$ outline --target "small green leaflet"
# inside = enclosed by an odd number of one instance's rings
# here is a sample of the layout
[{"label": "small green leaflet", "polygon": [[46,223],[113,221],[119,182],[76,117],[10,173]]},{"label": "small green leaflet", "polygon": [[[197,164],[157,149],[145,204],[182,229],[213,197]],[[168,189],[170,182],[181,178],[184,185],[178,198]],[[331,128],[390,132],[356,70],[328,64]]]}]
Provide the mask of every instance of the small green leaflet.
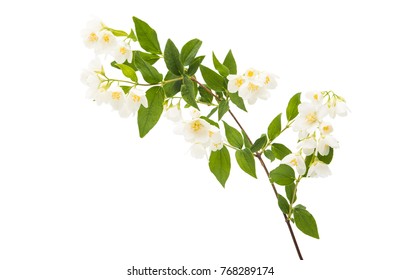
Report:
[{"label": "small green leaflet", "polygon": [[209,166],[210,170],[221,184],[224,187],[229,176],[231,168],[231,164],[230,157],[228,149],[224,146],[222,149],[215,151],[211,152],[211,154],[209,160]]},{"label": "small green leaflet", "polygon": [[184,66],[190,65],[193,61],[196,55],[202,44],[202,43],[203,42],[198,39],[192,39],[183,46],[181,52],[180,57],[182,62]]},{"label": "small green leaflet", "polygon": [[129,66],[128,66],[124,64],[116,64],[117,67],[119,67],[124,75],[125,76],[130,79],[134,82],[138,83],[138,78],[134,69]]},{"label": "small green leaflet", "polygon": [[314,218],[305,208],[295,207],[294,210],[294,218],[297,228],[305,234],[317,239],[319,239],[319,235],[318,231],[317,224]]},{"label": "small green leaflet", "polygon": [[229,111],[229,104],[227,100],[223,100],[219,103],[218,108],[218,120],[221,120],[224,115]]},{"label": "small green leaflet", "polygon": [[267,141],[267,136],[264,134],[262,134],[260,138],[257,139],[251,147],[250,149],[253,153],[257,153],[259,151],[266,145]]},{"label": "small green leaflet", "polygon": [[236,151],[235,156],[239,166],[243,171],[255,178],[257,178],[255,164],[255,160],[253,155],[250,149],[246,148],[245,149]]},{"label": "small green leaflet", "polygon": [[286,117],[288,121],[290,121],[294,119],[298,114],[298,105],[302,102],[300,101],[301,97],[301,93],[296,93],[289,101],[286,110]]},{"label": "small green leaflet", "polygon": [[137,36],[140,46],[145,50],[151,53],[158,54],[162,54],[156,31],[153,29],[145,22],[136,17],[133,17],[133,19],[135,26]]},{"label": "small green leaflet", "polygon": [[240,109],[246,112],[247,112],[247,110],[246,108],[243,100],[242,97],[239,96],[238,93],[230,93],[229,96],[232,102],[233,103]]},{"label": "small green leaflet", "polygon": [[192,76],[193,75],[196,73],[201,64],[205,57],[206,56],[201,56],[197,57],[190,63],[189,68],[187,71],[187,74]]},{"label": "small green leaflet", "polygon": [[225,130],[225,134],[229,143],[233,146],[239,149],[241,149],[243,146],[243,138],[240,132],[225,122],[223,122]]},{"label": "small green leaflet", "polygon": [[168,40],[165,47],[164,54],[164,60],[167,67],[169,71],[178,76],[179,76],[184,73],[184,70],[183,65],[181,61],[179,52],[177,48],[173,42],[169,39]]},{"label": "small green leaflet", "polygon": [[270,150],[265,150],[264,153],[265,157],[266,157],[272,162],[276,159],[274,153]]},{"label": "small green leaflet", "polygon": [[281,114],[278,115],[278,116],[274,118],[268,127],[268,138],[272,141],[277,137],[280,135],[281,131]]},{"label": "small green leaflet", "polygon": [[224,65],[220,63],[220,62],[215,55],[214,51],[212,54],[213,62],[215,68],[223,77],[227,77],[229,74],[229,69]]},{"label": "small green leaflet", "polygon": [[285,145],[278,143],[273,143],[271,146],[271,148],[272,152],[277,159],[281,160],[286,156],[292,153],[290,149],[288,149]]},{"label": "small green leaflet", "polygon": [[207,86],[216,91],[224,91],[225,87],[225,83],[224,78],[212,70],[202,65],[201,64],[200,69],[201,73],[203,78],[207,85]]},{"label": "small green leaflet", "polygon": [[138,52],[134,52],[133,55],[133,59],[135,63],[135,65],[141,73],[145,81],[151,84],[156,84],[162,81],[163,77],[157,70],[157,69],[141,58],[141,56]]},{"label": "small green leaflet", "polygon": [[279,207],[284,214],[288,214],[289,212],[289,204],[285,197],[281,196],[283,195],[278,194],[278,203]]},{"label": "small green leaflet", "polygon": [[237,74],[237,67],[236,62],[233,55],[232,51],[230,50],[226,56],[224,60],[223,65],[225,65],[229,70],[230,74]]},{"label": "small green leaflet", "polygon": [[197,104],[196,99],[196,95],[194,89],[194,84],[186,75],[183,80],[183,83],[181,87],[181,91],[182,97],[185,101],[188,104],[199,110],[200,110]]},{"label": "small green leaflet", "polygon": [[270,179],[277,184],[280,185],[284,186],[289,185],[293,183],[295,179],[295,174],[293,169],[289,166],[285,164],[282,164],[270,172]]},{"label": "small green leaflet", "polygon": [[143,138],[157,123],[163,111],[164,95],[164,91],[162,87],[156,86],[149,89],[146,93],[148,103],[148,107],[146,108],[143,106],[140,107],[138,113],[138,118],[137,118],[140,137]]}]

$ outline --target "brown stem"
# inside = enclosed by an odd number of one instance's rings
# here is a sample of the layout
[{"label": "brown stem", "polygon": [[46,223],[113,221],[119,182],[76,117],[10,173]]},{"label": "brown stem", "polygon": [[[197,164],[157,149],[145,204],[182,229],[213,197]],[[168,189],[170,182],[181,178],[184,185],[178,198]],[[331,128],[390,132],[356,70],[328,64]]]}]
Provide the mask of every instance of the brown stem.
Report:
[{"label": "brown stem", "polygon": [[[289,220],[287,215],[283,213],[284,218],[285,222],[287,225],[292,239],[297,252],[298,256],[300,260],[303,260],[303,258],[299,247],[295,236],[293,231]],[[208,88],[198,81],[195,77],[191,77],[191,80],[195,82],[207,92],[215,97],[218,102],[220,102],[220,98]],[[252,142],[249,136],[244,129],[241,124],[231,110],[228,111],[236,123],[240,128],[243,132],[251,144],[252,144]],[[268,169],[267,168],[263,159],[262,158],[262,154],[258,153],[255,156],[257,157],[264,170],[269,178],[270,178],[270,174]],[[278,199],[278,193],[276,189],[275,185],[271,180],[270,183],[277,199]]]}]

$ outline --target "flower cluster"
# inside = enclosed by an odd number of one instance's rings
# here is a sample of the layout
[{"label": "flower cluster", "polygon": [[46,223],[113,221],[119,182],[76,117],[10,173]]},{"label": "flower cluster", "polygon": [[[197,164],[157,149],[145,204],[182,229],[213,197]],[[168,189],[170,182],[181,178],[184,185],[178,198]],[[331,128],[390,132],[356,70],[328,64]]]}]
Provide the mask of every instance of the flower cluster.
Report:
[{"label": "flower cluster", "polygon": [[219,150],[223,148],[223,139],[219,128],[211,124],[202,118],[200,112],[194,108],[190,110],[191,118],[190,120],[185,120],[181,117],[181,113],[179,107],[174,106],[167,109],[166,113],[166,117],[173,121],[177,122],[177,126],[175,130],[176,133],[183,135],[186,141],[192,144],[190,150],[192,156],[196,158],[203,158],[207,154],[207,150],[211,151],[210,152]]},{"label": "flower cluster", "polygon": [[298,131],[299,135],[298,152],[296,153],[287,155],[282,162],[296,168],[297,172],[302,176],[306,173],[306,166],[304,157],[310,157],[311,161],[307,176],[311,177],[325,177],[331,174],[328,164],[324,162],[319,158],[329,156],[335,148],[339,147],[338,141],[332,136],[333,128],[331,124],[324,119],[328,115],[333,119],[336,115],[343,116],[347,116],[348,109],[343,98],[330,91],[327,92],[310,92],[305,95],[309,101],[301,103],[298,107],[299,113],[293,123],[293,127],[294,131]]},{"label": "flower cluster", "polygon": [[265,72],[261,72],[252,68],[247,70],[244,74],[240,75],[228,75],[228,91],[232,93],[238,92],[241,97],[246,100],[250,104],[254,104],[258,98],[266,100],[271,96],[269,90],[276,88],[277,83],[276,80],[277,76]]},{"label": "flower cluster", "polygon": [[132,60],[132,53],[130,45],[125,41],[119,41],[116,36],[112,33],[112,29],[108,28],[105,24],[97,20],[93,20],[88,22],[86,28],[82,32],[82,36],[84,40],[85,45],[89,48],[95,50],[96,54],[101,54],[112,55],[117,63],[122,63],[126,61],[131,62]]}]

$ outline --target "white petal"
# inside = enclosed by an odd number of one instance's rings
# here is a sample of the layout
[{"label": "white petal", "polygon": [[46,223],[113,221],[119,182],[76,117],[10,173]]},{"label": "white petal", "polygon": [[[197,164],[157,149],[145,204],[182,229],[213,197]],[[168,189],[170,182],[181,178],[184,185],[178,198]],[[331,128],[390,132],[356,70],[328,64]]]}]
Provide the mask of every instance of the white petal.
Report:
[{"label": "white petal", "polygon": [[199,159],[203,158],[206,154],[206,151],[203,145],[199,144],[195,143],[197,144],[193,144],[190,149],[191,155],[195,158]]}]

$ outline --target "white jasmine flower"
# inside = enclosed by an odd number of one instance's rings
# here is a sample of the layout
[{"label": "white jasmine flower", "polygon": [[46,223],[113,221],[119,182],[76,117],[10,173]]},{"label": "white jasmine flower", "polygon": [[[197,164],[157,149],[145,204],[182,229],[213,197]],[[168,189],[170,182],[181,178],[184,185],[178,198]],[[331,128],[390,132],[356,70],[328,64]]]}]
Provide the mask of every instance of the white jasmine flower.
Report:
[{"label": "white jasmine flower", "polygon": [[246,78],[252,80],[253,78],[253,80],[258,78],[259,72],[260,71],[253,69],[255,68],[251,68],[249,69],[245,72],[245,76]]},{"label": "white jasmine flower", "polygon": [[259,78],[260,82],[262,82],[267,89],[275,89],[277,85],[277,80],[276,82],[277,77],[275,75],[263,72],[264,73],[260,73]]},{"label": "white jasmine flower", "polygon": [[327,102],[326,106],[328,110],[330,117],[335,118],[337,114],[338,115],[341,116],[346,116],[349,111],[350,111],[345,102],[343,101],[341,101],[336,98],[333,98]]},{"label": "white jasmine flower", "polygon": [[110,104],[113,108],[115,110],[121,110],[125,105],[126,101],[126,97],[124,91],[118,86],[113,86],[115,87],[111,87],[106,93],[106,102]]},{"label": "white jasmine flower", "polygon": [[338,148],[339,146],[338,142],[333,136],[329,135],[321,135],[321,137],[319,141],[318,142],[318,147],[317,149],[319,153],[320,154],[324,156],[328,155],[329,153],[330,147],[333,148]]},{"label": "white jasmine flower", "polygon": [[117,45],[116,46],[113,53],[114,58],[117,63],[121,64],[127,61],[130,63],[131,63],[133,54],[131,48],[128,44],[124,43],[121,43]]},{"label": "white jasmine flower", "polygon": [[302,148],[303,153],[307,156],[313,154],[317,146],[317,143],[315,139],[313,138],[307,138],[299,142],[298,148]]},{"label": "white jasmine flower", "polygon": [[190,152],[193,157],[199,159],[204,158],[204,157],[206,154],[206,150],[203,144],[198,143],[194,143],[190,148]]},{"label": "white jasmine flower", "polygon": [[109,31],[107,30],[103,30],[99,32],[98,47],[96,50],[98,53],[110,53],[114,51],[112,50],[116,47],[117,43],[116,37]]},{"label": "white jasmine flower", "polygon": [[293,125],[294,131],[298,131],[304,130],[311,134],[319,125],[322,121],[323,117],[327,114],[326,107],[310,103],[302,103],[298,106],[299,114],[294,121]]},{"label": "white jasmine flower", "polygon": [[232,93],[233,93],[237,92],[240,88],[245,82],[246,81],[244,77],[241,75],[230,75],[227,77],[229,81],[228,84],[228,91]]},{"label": "white jasmine flower", "polygon": [[323,100],[323,96],[321,92],[314,91],[312,92],[308,92],[304,95],[314,104],[315,104],[319,105],[322,104]]},{"label": "white jasmine flower", "polygon": [[223,139],[219,129],[213,126],[211,126],[209,131],[210,143],[209,143],[211,152],[212,151],[216,151],[219,150],[223,148]]},{"label": "white jasmine flower", "polygon": [[326,122],[324,122],[319,125],[319,129],[322,135],[326,135],[331,133],[333,130],[333,128],[331,124]]},{"label": "white jasmine flower", "polygon": [[125,110],[126,110],[125,114],[131,114],[131,112],[134,116],[139,109],[141,105],[145,107],[146,109],[148,106],[148,101],[144,91],[141,90],[134,87],[130,89],[127,98],[126,106]]},{"label": "white jasmine flower", "polygon": [[209,136],[210,124],[204,120],[199,118],[197,118],[185,123],[183,130],[184,138],[185,136],[186,141],[197,143],[207,143],[209,140]]},{"label": "white jasmine flower", "polygon": [[250,81],[246,82],[239,90],[239,94],[243,99],[247,100],[250,105],[254,104],[257,100],[258,98],[263,99],[265,100],[269,98],[270,94],[265,87],[261,84],[259,82],[250,80]]},{"label": "white jasmine flower", "polygon": [[165,114],[166,118],[174,122],[177,122],[182,121],[182,112],[178,107],[176,104],[175,106],[173,106],[166,108],[166,110]]},{"label": "white jasmine flower", "polygon": [[190,114],[192,118],[192,119],[196,119],[200,118],[201,114],[202,113],[198,110],[192,107],[191,106],[189,113],[190,111]]},{"label": "white jasmine flower", "polygon": [[282,163],[286,164],[290,166],[295,167],[299,175],[304,175],[306,171],[306,166],[303,157],[297,154],[289,154],[282,159]]},{"label": "white jasmine flower", "polygon": [[103,28],[103,24],[98,20],[92,20],[87,23],[86,28],[82,30],[82,35],[84,42],[85,45],[89,48],[96,48],[99,41],[99,33],[102,28]]},{"label": "white jasmine flower", "polygon": [[324,163],[317,160],[313,162],[309,169],[308,173],[308,177],[326,177],[332,174],[331,173],[331,172],[328,165]]}]

